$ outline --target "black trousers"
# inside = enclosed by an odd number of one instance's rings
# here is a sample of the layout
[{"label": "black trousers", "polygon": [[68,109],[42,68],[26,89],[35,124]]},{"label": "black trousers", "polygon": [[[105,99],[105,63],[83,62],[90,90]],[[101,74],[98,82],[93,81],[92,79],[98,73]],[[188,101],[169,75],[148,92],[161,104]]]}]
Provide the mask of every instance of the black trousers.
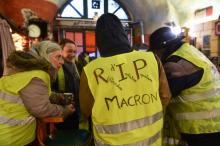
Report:
[{"label": "black trousers", "polygon": [[72,114],[65,118],[67,119],[64,119],[64,122],[56,124],[56,127],[61,130],[70,130],[79,129],[79,117],[77,113],[76,112]]},{"label": "black trousers", "polygon": [[212,133],[202,134],[181,134],[183,140],[187,142],[188,146],[220,146],[220,132],[216,133]]}]

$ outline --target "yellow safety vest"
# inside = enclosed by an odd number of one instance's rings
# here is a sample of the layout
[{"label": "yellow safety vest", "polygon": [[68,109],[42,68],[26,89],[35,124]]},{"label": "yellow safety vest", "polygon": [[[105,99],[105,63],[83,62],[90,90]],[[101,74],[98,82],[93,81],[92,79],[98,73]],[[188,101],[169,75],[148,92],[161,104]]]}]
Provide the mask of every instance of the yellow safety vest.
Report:
[{"label": "yellow safety vest", "polygon": [[[58,88],[59,92],[65,92],[65,87],[66,89],[65,84],[65,74],[63,69],[63,65],[58,71]],[[76,74],[78,78],[80,77],[78,71],[78,70],[75,63],[73,63],[73,67],[75,68]]]},{"label": "yellow safety vest", "polygon": [[169,108],[169,106],[164,113],[165,113],[164,115],[164,119],[163,136],[163,142],[162,146],[179,146],[180,144],[181,136],[176,126],[175,120],[174,119],[170,113]]},{"label": "yellow safety vest", "polygon": [[65,92],[65,77],[63,67],[61,67],[58,71],[58,88],[59,92]]},{"label": "yellow safety vest", "polygon": [[[64,94],[65,90],[65,76],[64,71],[62,66],[58,71],[58,90],[59,92],[63,92]],[[79,129],[82,129],[89,130],[89,125],[88,120],[87,120],[83,117],[82,116],[80,113],[79,125]]]},{"label": "yellow safety vest", "polygon": [[181,133],[195,134],[220,132],[220,125],[219,127],[220,119],[220,79],[219,74],[216,68],[200,51],[186,43],[180,47],[181,48],[172,54],[173,55],[179,56],[183,58],[204,70],[204,73],[199,83],[189,88],[182,91],[178,96],[173,98],[169,106],[170,110],[171,110],[172,114],[176,121],[179,129]]},{"label": "yellow safety vest", "polygon": [[50,93],[50,78],[48,74],[46,72],[38,70],[33,70],[35,71],[30,71],[17,73],[13,75],[7,76],[3,76],[0,80],[0,90],[1,88],[0,95],[0,146],[22,146],[27,144],[33,141],[35,138],[36,122],[34,117],[29,113],[24,105],[22,100],[20,96],[19,95],[20,90],[21,90],[30,82],[32,78],[36,77],[41,79],[48,85],[49,89],[49,95]]},{"label": "yellow safety vest", "polygon": [[88,84],[95,101],[92,111],[93,131],[96,145],[135,145],[157,146],[161,145],[161,133],[163,122],[162,104],[161,103],[159,93],[159,84],[158,65],[156,59],[152,53],[132,51],[134,52],[117,55],[110,57],[98,58],[84,67],[84,70],[88,80]]}]

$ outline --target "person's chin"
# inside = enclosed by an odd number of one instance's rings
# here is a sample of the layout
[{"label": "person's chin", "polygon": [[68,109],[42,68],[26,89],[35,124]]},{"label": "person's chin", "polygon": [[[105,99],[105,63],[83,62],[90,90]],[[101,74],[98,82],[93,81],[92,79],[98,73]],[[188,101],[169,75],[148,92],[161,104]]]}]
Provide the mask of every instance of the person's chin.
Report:
[{"label": "person's chin", "polygon": [[68,59],[70,58],[66,59],[67,62],[73,62],[74,59]]}]

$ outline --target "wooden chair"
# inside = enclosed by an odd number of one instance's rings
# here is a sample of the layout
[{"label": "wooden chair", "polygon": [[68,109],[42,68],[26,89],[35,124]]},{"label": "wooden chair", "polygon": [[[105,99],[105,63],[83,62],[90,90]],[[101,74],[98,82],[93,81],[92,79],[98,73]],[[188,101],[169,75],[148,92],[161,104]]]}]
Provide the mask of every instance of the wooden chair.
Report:
[{"label": "wooden chair", "polygon": [[92,140],[90,132],[89,132],[86,130],[60,130],[59,128],[59,130],[55,128],[55,123],[59,123],[64,121],[63,117],[46,117],[48,118],[38,119],[37,122],[37,138],[39,145],[40,146],[89,146]]}]

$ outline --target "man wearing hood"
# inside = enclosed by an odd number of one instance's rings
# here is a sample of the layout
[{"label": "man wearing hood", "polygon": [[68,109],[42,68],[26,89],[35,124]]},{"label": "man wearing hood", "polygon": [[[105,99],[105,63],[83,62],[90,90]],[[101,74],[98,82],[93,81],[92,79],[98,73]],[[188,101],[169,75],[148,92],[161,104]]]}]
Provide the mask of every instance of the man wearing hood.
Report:
[{"label": "man wearing hood", "polygon": [[107,145],[161,145],[161,133],[163,122],[163,110],[162,105],[164,106],[168,104],[170,96],[169,88],[162,65],[158,59],[152,53],[146,52],[133,51],[130,46],[127,36],[119,19],[114,14],[103,14],[98,20],[96,26],[96,44],[100,53],[101,57],[94,60],[84,67],[80,81],[80,102],[81,112],[87,117],[91,116],[93,124],[93,132],[96,145],[102,146]]}]

